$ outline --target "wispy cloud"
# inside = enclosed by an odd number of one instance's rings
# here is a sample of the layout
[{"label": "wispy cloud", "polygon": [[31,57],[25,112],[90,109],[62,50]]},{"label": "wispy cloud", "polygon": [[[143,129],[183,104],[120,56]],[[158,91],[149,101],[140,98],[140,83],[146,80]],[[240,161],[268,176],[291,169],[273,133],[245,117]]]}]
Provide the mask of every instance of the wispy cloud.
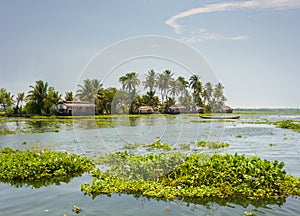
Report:
[{"label": "wispy cloud", "polygon": [[191,34],[192,35],[181,38],[182,41],[189,43],[197,43],[210,40],[232,40],[230,41],[244,40],[248,39],[251,37],[244,35],[240,35],[231,37],[227,37],[221,34],[217,33],[213,33],[209,32],[204,29],[198,29],[195,31],[191,32]]},{"label": "wispy cloud", "polygon": [[[199,14],[218,12],[238,10],[245,9],[253,9],[264,8],[269,9],[282,10],[294,8],[300,8],[300,0],[248,0],[250,1],[229,2],[210,4],[206,5],[202,7],[194,8],[180,13],[176,15],[169,18],[165,23],[173,28],[177,34],[183,34],[183,25],[178,24],[178,20],[191,16]],[[200,32],[198,29],[198,35],[188,40],[195,41],[195,37],[197,37],[198,42],[202,40],[240,40],[247,39],[249,36],[235,36],[229,38],[216,33],[210,33],[203,29],[200,29]]]}]

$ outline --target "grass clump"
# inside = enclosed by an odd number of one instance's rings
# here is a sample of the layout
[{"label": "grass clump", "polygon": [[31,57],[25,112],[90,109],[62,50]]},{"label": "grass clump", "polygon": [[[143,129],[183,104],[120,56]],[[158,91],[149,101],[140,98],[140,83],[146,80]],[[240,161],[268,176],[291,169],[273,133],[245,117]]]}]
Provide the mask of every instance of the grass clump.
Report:
[{"label": "grass clump", "polygon": [[8,148],[3,148],[0,152],[0,181],[28,181],[61,176],[65,176],[71,174],[77,174],[85,172],[92,169],[94,166],[91,160],[85,157],[82,157],[78,155],[61,152],[53,152],[49,150],[33,151],[23,151],[15,150]]},{"label": "grass clump", "polygon": [[[98,170],[93,170],[93,179],[91,184],[82,184],[81,189],[85,194],[89,194],[95,196],[102,194],[121,193],[139,195],[166,200],[178,199],[191,200],[201,198],[228,198],[238,196],[250,199],[277,199],[284,198],[288,195],[300,195],[300,179],[287,174],[283,169],[284,163],[274,162],[261,159],[257,157],[247,157],[244,155],[232,155],[228,154],[224,155],[216,154],[210,157],[204,154],[195,154],[185,157],[183,162],[178,164],[166,172],[161,172],[161,176],[154,178],[133,177],[138,172],[148,171],[149,174],[153,173],[153,164],[159,164],[159,169],[164,169],[163,165],[162,156],[158,155],[140,156],[135,156],[123,155],[123,159],[127,158],[127,163],[119,163],[117,168],[113,166],[105,172]],[[126,172],[124,176],[114,175],[115,171],[122,172]],[[143,171],[139,171],[138,166],[142,167]],[[182,159],[182,155],[178,159],[179,163]],[[171,161],[176,161],[171,157]]]}]

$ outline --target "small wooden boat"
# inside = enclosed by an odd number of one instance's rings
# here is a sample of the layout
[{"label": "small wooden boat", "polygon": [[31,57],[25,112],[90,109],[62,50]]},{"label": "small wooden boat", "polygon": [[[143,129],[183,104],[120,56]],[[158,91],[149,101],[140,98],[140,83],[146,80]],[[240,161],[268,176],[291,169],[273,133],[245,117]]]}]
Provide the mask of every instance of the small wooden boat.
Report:
[{"label": "small wooden boat", "polygon": [[239,116],[206,116],[200,115],[200,118],[207,119],[225,119],[223,120],[230,119],[238,119],[241,117]]}]

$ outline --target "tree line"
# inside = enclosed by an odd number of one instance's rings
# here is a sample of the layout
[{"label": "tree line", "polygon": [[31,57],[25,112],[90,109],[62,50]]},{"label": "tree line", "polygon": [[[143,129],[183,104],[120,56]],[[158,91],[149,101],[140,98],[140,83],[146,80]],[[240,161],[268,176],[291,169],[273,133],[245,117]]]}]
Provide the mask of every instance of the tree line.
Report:
[{"label": "tree line", "polygon": [[[174,77],[174,73],[170,70],[165,70],[159,74],[153,70],[149,70],[145,76],[145,80],[141,81],[138,76],[138,73],[134,72],[128,73],[123,76],[119,77],[120,89],[113,87],[104,88],[100,80],[94,79],[85,79],[81,85],[80,83],[74,96],[72,92],[65,92],[64,96],[54,89],[54,87],[48,85],[48,83],[41,80],[36,81],[35,85],[29,85],[30,89],[26,95],[22,92],[14,96],[10,92],[3,88],[0,89],[0,105],[6,114],[38,114],[40,115],[53,114],[55,105],[61,100],[70,101],[76,100],[95,103],[98,114],[125,113],[134,113],[141,106],[150,106],[163,113],[165,108],[175,104],[184,106],[189,110],[196,107],[203,107],[206,112],[215,112],[220,110],[225,104],[226,98],[223,93],[224,87],[220,82],[214,85],[210,82],[202,83],[200,76],[196,75],[192,75],[188,80],[182,76]],[[145,93],[138,92],[138,87],[143,87]]]}]

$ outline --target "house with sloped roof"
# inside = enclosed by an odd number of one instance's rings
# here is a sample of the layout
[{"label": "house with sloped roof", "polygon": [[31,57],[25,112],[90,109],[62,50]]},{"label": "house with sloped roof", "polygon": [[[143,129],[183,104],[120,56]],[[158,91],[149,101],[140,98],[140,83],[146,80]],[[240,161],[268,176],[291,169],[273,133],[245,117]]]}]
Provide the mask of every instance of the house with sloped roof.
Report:
[{"label": "house with sloped roof", "polygon": [[57,103],[54,109],[55,113],[55,115],[67,116],[71,116],[90,115],[95,115],[96,109],[96,105],[90,102],[74,101],[62,101],[58,103]]}]

